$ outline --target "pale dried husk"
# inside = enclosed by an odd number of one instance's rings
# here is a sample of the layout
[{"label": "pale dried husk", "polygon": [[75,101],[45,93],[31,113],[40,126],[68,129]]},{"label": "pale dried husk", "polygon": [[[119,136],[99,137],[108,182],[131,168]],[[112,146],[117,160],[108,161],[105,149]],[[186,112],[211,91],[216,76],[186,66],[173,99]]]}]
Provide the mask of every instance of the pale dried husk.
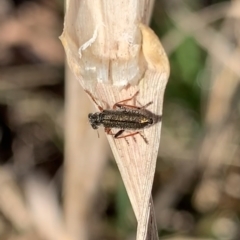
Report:
[{"label": "pale dried husk", "polygon": [[[95,1],[93,6],[93,1],[87,0],[85,1],[70,1],[67,7],[65,21],[65,25],[61,40],[64,46],[70,68],[76,76],[83,88],[91,93],[102,108],[110,108],[117,102],[129,98],[138,91],[137,101],[128,103],[129,104],[145,104],[152,101],[154,102],[147,109],[158,115],[162,115],[163,98],[166,85],[169,75],[169,65],[167,57],[161,44],[154,32],[145,25],[139,23],[147,23],[151,11],[143,12],[147,9],[152,9],[147,1],[128,0],[120,1]],[[135,138],[130,137],[126,139],[115,139],[108,134],[108,139],[118,166],[138,222],[137,239],[158,239],[151,193],[152,186],[160,140],[161,122],[143,131],[144,136],[148,139],[147,145],[138,134]]]}]

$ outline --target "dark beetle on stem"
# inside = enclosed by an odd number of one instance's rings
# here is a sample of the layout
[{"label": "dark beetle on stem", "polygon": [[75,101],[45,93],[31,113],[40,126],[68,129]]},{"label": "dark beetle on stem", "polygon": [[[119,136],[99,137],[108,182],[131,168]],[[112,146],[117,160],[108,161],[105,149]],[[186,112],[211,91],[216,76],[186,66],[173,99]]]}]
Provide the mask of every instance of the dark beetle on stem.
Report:
[{"label": "dark beetle on stem", "polygon": [[[93,129],[97,129],[99,126],[103,126],[105,128],[105,132],[108,134],[114,135],[114,138],[124,138],[138,134],[143,138],[146,143],[148,142],[144,135],[139,131],[135,131],[131,133],[126,135],[122,135],[125,130],[140,130],[151,126],[155,124],[161,120],[161,116],[154,114],[145,108],[152,104],[151,102],[141,107],[124,104],[122,103],[132,100],[140,92],[137,92],[130,98],[119,102],[114,104],[112,109],[104,109],[100,106],[98,104],[93,96],[88,92],[87,92],[98,107],[101,112],[91,113],[88,116],[89,121]],[[120,129],[116,134],[112,133],[112,128]]]}]

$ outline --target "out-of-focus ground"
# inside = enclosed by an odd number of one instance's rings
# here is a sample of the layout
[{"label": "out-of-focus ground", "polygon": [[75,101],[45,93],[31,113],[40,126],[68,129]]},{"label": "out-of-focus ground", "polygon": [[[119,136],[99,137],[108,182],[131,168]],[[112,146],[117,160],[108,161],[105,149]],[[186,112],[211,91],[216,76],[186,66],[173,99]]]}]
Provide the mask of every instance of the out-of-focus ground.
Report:
[{"label": "out-of-focus ground", "polygon": [[[239,82],[240,78],[240,1],[200,0],[191,1],[171,0],[157,0],[153,11],[152,27],[159,36],[170,58],[171,74],[165,95],[161,143],[153,190],[153,195],[160,238],[197,240],[203,239],[240,240],[240,162],[239,158],[240,126]],[[63,17],[63,1],[52,1],[0,0],[0,7],[0,229],[0,239],[22,240],[39,239],[70,239],[64,223],[64,197],[63,184],[65,176],[63,168],[64,126],[64,53],[58,37],[62,33]],[[136,223],[130,204],[114,161],[109,157],[94,198],[89,201],[92,209],[89,221],[89,239],[134,239]]]}]

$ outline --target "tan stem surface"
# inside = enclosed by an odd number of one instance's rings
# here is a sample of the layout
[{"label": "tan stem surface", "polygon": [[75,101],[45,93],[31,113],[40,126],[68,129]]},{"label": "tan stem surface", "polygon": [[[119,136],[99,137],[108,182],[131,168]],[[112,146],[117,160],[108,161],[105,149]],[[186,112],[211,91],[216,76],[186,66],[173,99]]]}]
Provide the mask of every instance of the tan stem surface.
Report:
[{"label": "tan stem surface", "polygon": [[[144,105],[152,101],[153,103],[147,109],[158,116],[162,116],[163,97],[169,74],[169,63],[164,50],[158,38],[153,31],[141,22],[146,24],[149,20],[153,1],[124,0],[111,2],[107,1],[100,1],[93,6],[91,1],[69,1],[66,14],[64,31],[61,37],[67,56],[69,65],[84,89],[88,91],[103,109],[111,109],[115,103],[130,98],[138,91],[137,99],[133,99],[127,104],[134,105]],[[138,222],[137,240],[152,239],[158,239],[153,206],[151,198],[151,191],[160,141],[161,121],[156,124],[142,131],[149,144],[144,143],[143,138],[139,135],[125,139],[116,139],[108,134],[108,139],[118,166]]]},{"label": "tan stem surface", "polygon": [[72,74],[68,70],[66,84],[65,119],[65,148],[64,177],[64,209],[67,229],[74,239],[89,239],[89,221],[92,211],[92,206],[102,172],[107,159],[107,155],[108,151],[105,138],[98,138],[96,133],[91,130],[88,125],[87,116],[90,111],[91,106],[84,92]]}]

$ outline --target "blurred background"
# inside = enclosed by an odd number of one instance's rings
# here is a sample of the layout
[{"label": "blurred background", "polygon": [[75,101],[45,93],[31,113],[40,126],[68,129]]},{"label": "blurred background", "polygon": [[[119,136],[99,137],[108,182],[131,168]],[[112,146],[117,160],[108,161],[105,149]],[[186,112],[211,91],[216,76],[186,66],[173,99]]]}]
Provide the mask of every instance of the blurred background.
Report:
[{"label": "blurred background", "polygon": [[[64,132],[68,131],[68,126],[64,124],[64,107],[68,107],[69,87],[66,95],[64,56],[63,48],[58,38],[61,34],[63,26],[63,0],[0,0],[0,7],[0,236],[0,240],[61,239],[75,239],[70,232],[79,231],[78,239],[135,239],[136,221],[118,170],[103,135],[98,139],[94,131],[94,141],[103,141],[104,151],[100,167],[88,171],[98,165],[91,162],[91,166],[81,165],[85,176],[76,180],[71,176],[82,176],[79,172],[72,173],[67,155],[64,165]],[[170,59],[171,73],[165,96],[161,142],[153,189],[153,195],[160,238],[197,240],[209,239],[240,240],[240,162],[239,158],[240,128],[240,90],[239,86],[240,72],[240,0],[156,0],[151,25],[160,38]],[[84,95],[79,105],[80,112],[84,109],[88,112],[92,110],[90,102]],[[87,124],[87,113],[77,124]],[[80,85],[75,81],[80,95],[83,94]],[[84,151],[76,157],[84,161]],[[70,185],[71,181],[78,181],[78,185]],[[68,187],[78,186],[68,193]],[[79,199],[72,205],[71,198]],[[90,191],[86,191],[87,184],[91,186]],[[73,225],[78,229],[73,231]]]}]

